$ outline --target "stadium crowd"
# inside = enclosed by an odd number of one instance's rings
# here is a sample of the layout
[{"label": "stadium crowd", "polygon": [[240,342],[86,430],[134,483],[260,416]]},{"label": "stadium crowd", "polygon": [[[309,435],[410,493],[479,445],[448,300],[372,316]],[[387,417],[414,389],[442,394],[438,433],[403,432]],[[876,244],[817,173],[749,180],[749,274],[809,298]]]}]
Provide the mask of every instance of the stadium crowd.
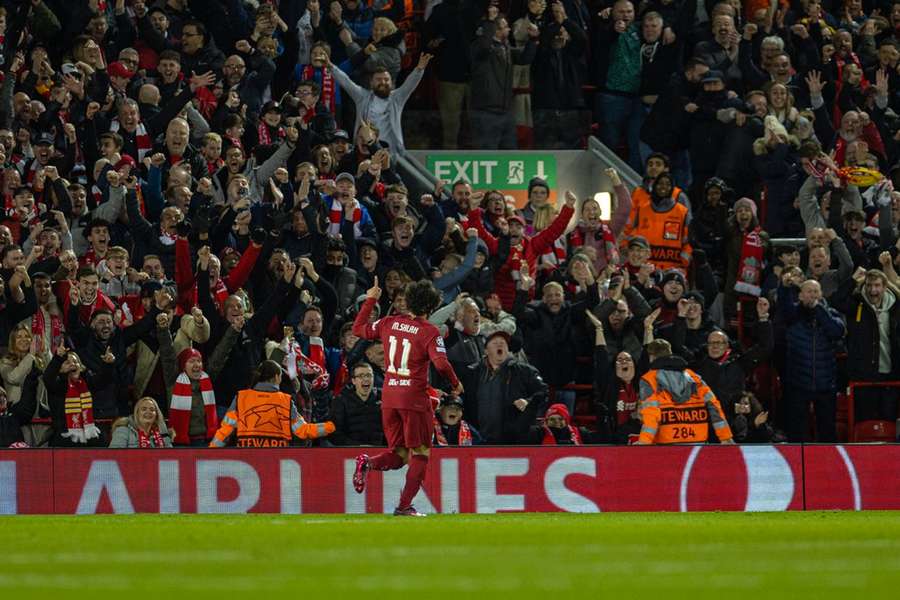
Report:
[{"label": "stadium crowd", "polygon": [[[436,445],[640,443],[657,385],[690,367],[722,405],[701,414],[718,433],[725,417],[736,442],[836,441],[838,396],[849,381],[891,382],[900,370],[899,183],[900,1],[736,0],[553,1],[499,2],[474,1],[310,0],[29,0],[0,2],[3,77],[0,93],[0,157],[4,206],[0,222],[0,377],[0,446],[140,447],[308,444],[382,445],[379,390],[386,374],[404,368],[403,349],[359,340],[351,327],[368,288],[379,281],[384,290],[373,317],[406,312],[405,285],[427,278],[443,295],[443,305],[428,319],[442,330],[448,357],[464,388],[459,397],[433,372]],[[604,220],[599,203],[531,179],[527,204],[517,209],[502,193],[441,180],[430,193],[411,196],[396,163],[404,151],[404,106],[439,109],[442,148],[581,147],[592,129],[643,177],[643,185],[629,191],[613,168],[606,171],[614,192],[611,214]],[[855,420],[895,422],[896,389],[875,386],[856,391]],[[288,399],[289,413],[270,415],[264,410],[273,393]]]}]

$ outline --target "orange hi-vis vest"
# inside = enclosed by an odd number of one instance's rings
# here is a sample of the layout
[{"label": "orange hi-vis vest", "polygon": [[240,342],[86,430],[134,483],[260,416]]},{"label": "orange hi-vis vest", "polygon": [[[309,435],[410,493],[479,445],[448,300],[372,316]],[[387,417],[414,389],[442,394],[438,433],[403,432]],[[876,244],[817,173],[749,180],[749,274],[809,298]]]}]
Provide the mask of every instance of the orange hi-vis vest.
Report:
[{"label": "orange hi-vis vest", "polygon": [[643,187],[634,190],[632,197],[632,209],[623,231],[623,241],[626,246],[629,240],[636,236],[644,236],[650,245],[651,255],[649,261],[662,270],[676,268],[686,271],[691,259],[692,249],[688,240],[689,234],[687,222],[688,208],[676,200],[682,191],[678,187],[673,188],[672,195],[674,206],[666,212],[658,212],[653,208],[650,195]]},{"label": "orange hi-vis vest", "polygon": [[290,396],[282,392],[247,389],[240,391],[223,419],[219,428],[210,444],[210,447],[224,447],[235,432],[237,436],[237,446],[246,448],[265,447],[288,447],[293,435],[301,439],[324,437],[335,430],[332,422],[309,424],[299,414]]},{"label": "orange hi-vis vest", "polygon": [[651,369],[640,379],[640,412],[643,423],[638,440],[642,443],[673,444],[678,443],[702,443],[708,440],[708,423],[712,422],[715,433],[721,441],[732,439],[732,434],[719,402],[711,390],[698,374],[689,369]]}]

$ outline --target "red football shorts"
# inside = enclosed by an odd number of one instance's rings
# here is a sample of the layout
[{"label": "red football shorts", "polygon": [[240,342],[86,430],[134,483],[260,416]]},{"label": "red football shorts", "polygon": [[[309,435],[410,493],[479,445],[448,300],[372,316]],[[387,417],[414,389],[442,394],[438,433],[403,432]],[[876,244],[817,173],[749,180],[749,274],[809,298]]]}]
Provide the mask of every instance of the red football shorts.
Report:
[{"label": "red football shorts", "polygon": [[426,412],[403,409],[385,408],[382,412],[382,423],[388,446],[392,450],[398,448],[415,448],[423,446],[431,447],[433,432],[433,414]]}]

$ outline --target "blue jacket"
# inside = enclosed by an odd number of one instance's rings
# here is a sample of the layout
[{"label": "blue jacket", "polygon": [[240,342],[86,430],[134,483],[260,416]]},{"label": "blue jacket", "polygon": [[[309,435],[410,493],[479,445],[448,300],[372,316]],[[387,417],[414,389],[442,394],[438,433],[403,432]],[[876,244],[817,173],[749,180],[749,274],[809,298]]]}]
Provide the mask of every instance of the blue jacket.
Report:
[{"label": "blue jacket", "polygon": [[836,389],[836,355],[838,344],[845,334],[846,329],[843,318],[837,310],[829,308],[823,299],[815,308],[811,309],[802,306],[793,299],[789,289],[779,285],[778,292],[778,309],[783,315],[783,322],[789,323],[786,333],[786,353],[787,359],[785,385],[797,389],[818,392],[832,391]]}]

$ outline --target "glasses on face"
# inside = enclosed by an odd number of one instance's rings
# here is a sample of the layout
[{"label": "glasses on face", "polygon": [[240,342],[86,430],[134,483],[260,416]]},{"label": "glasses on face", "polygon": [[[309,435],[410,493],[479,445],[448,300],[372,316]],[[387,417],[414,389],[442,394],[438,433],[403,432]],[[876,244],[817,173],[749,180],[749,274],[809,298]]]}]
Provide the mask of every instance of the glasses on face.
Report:
[{"label": "glasses on face", "polygon": [[354,379],[366,380],[370,380],[374,379],[374,378],[373,374],[367,373],[363,373],[365,374],[359,374],[354,376]]}]

